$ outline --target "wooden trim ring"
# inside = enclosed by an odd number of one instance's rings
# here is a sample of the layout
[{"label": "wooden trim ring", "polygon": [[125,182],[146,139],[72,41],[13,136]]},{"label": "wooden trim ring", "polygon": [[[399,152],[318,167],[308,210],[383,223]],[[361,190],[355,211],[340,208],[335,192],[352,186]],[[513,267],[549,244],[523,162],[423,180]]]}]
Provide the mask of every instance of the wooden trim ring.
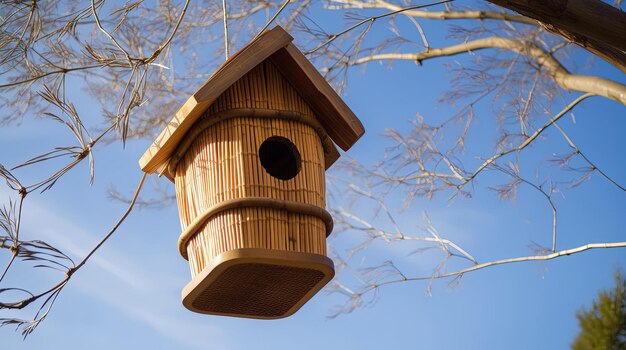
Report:
[{"label": "wooden trim ring", "polygon": [[305,203],[281,200],[263,197],[246,197],[244,198],[234,199],[222,202],[211,207],[194,219],[181,234],[178,241],[178,248],[181,255],[188,261],[187,250],[187,243],[202,227],[211,217],[223,211],[239,208],[250,207],[259,207],[285,210],[291,213],[310,215],[317,217],[323,221],[326,227],[326,237],[328,237],[333,229],[333,219],[329,212],[324,209],[314,205]]}]

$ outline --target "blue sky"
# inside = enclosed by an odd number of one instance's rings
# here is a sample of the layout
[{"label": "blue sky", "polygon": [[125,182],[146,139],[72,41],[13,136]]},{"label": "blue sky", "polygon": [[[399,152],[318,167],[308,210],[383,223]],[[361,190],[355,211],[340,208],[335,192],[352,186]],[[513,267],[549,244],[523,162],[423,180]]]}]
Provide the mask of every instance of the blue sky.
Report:
[{"label": "blue sky", "polygon": [[[626,267],[626,250],[591,251],[547,262],[534,262],[490,268],[466,275],[457,287],[449,287],[446,281],[435,281],[431,296],[426,291],[429,282],[405,283],[382,288],[374,303],[333,319],[327,317],[343,299],[336,295],[320,292],[296,314],[283,320],[261,321],[201,315],[189,312],[180,303],[180,290],[191,279],[187,262],[177,254],[176,242],[181,229],[175,207],[159,210],[136,210],[113,237],[73,279],[63,291],[48,318],[26,341],[9,327],[0,329],[2,347],[8,349],[240,349],[259,348],[288,349],[378,349],[382,348],[443,349],[566,349],[578,330],[574,312],[584,305],[588,305],[600,289],[610,286],[615,267]],[[26,239],[44,239],[79,260],[117,220],[126,207],[107,198],[106,192],[110,185],[129,195],[141,177],[137,161],[149,144],[149,140],[130,142],[124,150],[119,144],[96,147],[96,180],[90,187],[87,167],[81,164],[44,195],[34,194],[26,200],[23,234]],[[486,188],[492,185],[488,176],[475,191],[473,198],[450,204],[445,194],[430,201],[418,199],[400,215],[402,228],[419,233],[422,212],[427,211],[438,231],[470,250],[480,262],[526,255],[533,240],[548,245],[550,214],[533,192],[521,191],[518,200],[501,202]],[[366,70],[352,70],[344,98],[366,126],[366,134],[348,154],[365,163],[380,158],[388,143],[379,136],[388,126],[407,131],[416,113],[435,119],[449,115],[453,107],[434,102],[448,84],[441,59],[419,67],[412,63],[398,63],[391,67],[371,63]],[[595,174],[586,184],[569,190],[556,200],[559,207],[559,248],[566,249],[593,242],[624,241],[626,196]],[[626,107],[595,96],[575,109],[576,123],[567,118],[561,125],[591,159],[621,184],[626,183],[626,167],[622,131],[626,129]],[[14,165],[56,145],[68,135],[52,121],[27,118],[20,126],[0,128],[1,164]],[[374,244],[365,254],[366,261],[394,260],[412,275],[428,275],[440,257],[435,254],[407,255],[409,249],[401,245]],[[43,286],[60,276],[19,266],[9,278],[8,283]],[[541,144],[523,154],[529,160],[568,150],[554,130],[549,130]],[[573,56],[580,70],[626,83],[625,75],[599,61],[587,66],[585,54]],[[328,242],[342,252],[358,241],[350,232],[332,236]],[[52,164],[17,173],[27,184],[53,170]],[[495,128],[489,107],[482,107],[477,130]],[[86,96],[77,106],[82,113],[98,114]],[[489,148],[493,145],[478,132],[474,137],[479,148]],[[5,204],[11,196],[6,187],[0,187],[0,197]],[[157,181],[172,190],[166,180],[149,177],[147,182]],[[441,36],[445,28],[435,27],[434,35]],[[332,175],[346,177],[335,168]],[[556,110],[567,102],[555,102]],[[148,197],[152,186],[146,186]]]}]

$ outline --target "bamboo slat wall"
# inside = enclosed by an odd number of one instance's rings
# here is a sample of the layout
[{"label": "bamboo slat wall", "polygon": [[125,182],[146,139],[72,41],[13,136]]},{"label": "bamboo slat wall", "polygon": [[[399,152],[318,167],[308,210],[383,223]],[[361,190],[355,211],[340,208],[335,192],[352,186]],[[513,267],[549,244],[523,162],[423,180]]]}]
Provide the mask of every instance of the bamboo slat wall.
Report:
[{"label": "bamboo slat wall", "polygon": [[[178,164],[175,178],[178,206],[183,230],[198,216],[214,205],[227,200],[249,197],[267,197],[282,200],[306,203],[325,208],[324,154],[320,138],[314,129],[307,124],[292,120],[248,117],[243,116],[222,121],[209,127],[198,136]],[[188,241],[187,251],[193,278],[200,273],[212,258],[226,251],[241,248],[262,248],[312,253],[326,255],[326,231],[324,222],[317,217],[303,214],[290,213],[285,210],[257,207],[224,210],[210,218],[202,229]],[[313,112],[298,94],[280,74],[270,61],[265,61],[234,84],[212,105],[202,118],[209,118],[216,113],[237,108],[258,108],[297,112],[314,118]],[[301,168],[299,174],[289,180],[280,180],[267,173],[261,164],[258,152],[260,145],[271,136],[285,137],[295,144],[301,156]]]}]

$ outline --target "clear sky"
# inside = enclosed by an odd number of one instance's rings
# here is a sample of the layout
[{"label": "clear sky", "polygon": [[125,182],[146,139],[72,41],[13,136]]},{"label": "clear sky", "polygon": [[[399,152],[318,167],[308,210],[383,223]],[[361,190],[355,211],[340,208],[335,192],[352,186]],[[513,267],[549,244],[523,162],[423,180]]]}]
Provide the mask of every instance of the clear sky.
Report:
[{"label": "clear sky", "polygon": [[[428,282],[407,283],[383,287],[372,304],[332,319],[327,317],[343,298],[322,291],[293,316],[282,320],[262,321],[201,315],[188,312],[180,302],[180,291],[190,280],[189,267],[175,249],[180,227],[176,207],[157,210],[135,210],[109,242],[74,277],[61,294],[47,320],[24,342],[19,333],[7,327],[0,329],[1,349],[308,349],[504,349],[567,349],[577,331],[576,310],[590,303],[600,289],[611,286],[615,267],[626,268],[626,249],[591,251],[547,262],[533,262],[494,267],[466,275],[458,286],[448,286],[446,280],[434,282],[432,296],[427,293]],[[87,167],[83,164],[62,179],[51,191],[29,197],[25,207],[23,234],[26,239],[44,239],[79,260],[103,236],[125,210],[125,205],[107,198],[107,190],[111,185],[129,196],[141,177],[137,162],[151,140],[131,141],[124,150],[119,144],[96,147],[96,181],[90,187]],[[480,262],[531,254],[528,246],[535,242],[550,244],[550,217],[544,203],[533,193],[523,189],[517,201],[500,201],[488,187],[494,185],[486,180],[477,187],[472,198],[449,203],[445,194],[428,201],[419,198],[401,214],[401,226],[416,233],[426,210],[440,233],[469,249]],[[387,65],[370,64],[365,71],[351,70],[344,98],[364,124],[367,133],[348,154],[366,163],[380,158],[389,143],[379,136],[389,126],[407,131],[416,113],[438,121],[451,114],[455,107],[435,103],[448,82],[443,64],[453,59],[441,59],[419,67],[409,62]],[[587,243],[626,240],[626,195],[595,174],[586,184],[567,190],[556,200],[559,207],[560,249],[572,248]],[[596,96],[575,109],[576,120],[564,119],[562,125],[585,153],[616,181],[626,184],[623,132],[626,128],[626,107]],[[47,120],[28,118],[19,126],[0,128],[0,163],[11,166],[59,144],[69,135],[57,125]],[[428,275],[440,257],[432,254],[406,255],[409,250],[400,245],[380,245],[374,245],[366,253],[368,261],[396,260],[411,275]],[[8,284],[43,286],[61,276],[21,266],[9,276]],[[598,60],[588,65],[586,55],[576,54],[573,59],[579,72],[605,76],[626,84],[626,76]],[[527,151],[530,160],[568,151],[555,130],[549,130],[540,145]],[[343,252],[358,240],[348,232],[328,239],[335,248]],[[478,130],[495,128],[494,118],[487,106],[479,111]],[[43,166],[19,173],[27,183],[51,171],[53,167]],[[147,178],[146,195],[151,196],[153,180],[173,191],[167,179]],[[82,113],[99,114],[87,97],[77,106]],[[479,133],[473,136],[478,147],[492,146],[494,142]],[[6,204],[11,195],[6,187],[0,187],[0,199]],[[575,94],[555,103],[555,110],[562,108]],[[437,26],[433,35],[443,35],[445,28]],[[334,176],[347,177],[336,169],[330,169]],[[2,309],[0,318],[10,315]],[[396,209],[401,203],[389,203]]]}]

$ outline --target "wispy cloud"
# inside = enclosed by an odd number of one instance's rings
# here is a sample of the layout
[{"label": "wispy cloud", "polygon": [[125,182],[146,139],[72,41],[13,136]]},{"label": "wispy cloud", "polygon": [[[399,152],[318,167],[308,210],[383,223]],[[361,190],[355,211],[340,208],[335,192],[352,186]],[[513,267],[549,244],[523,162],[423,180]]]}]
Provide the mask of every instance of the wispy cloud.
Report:
[{"label": "wispy cloud", "polygon": [[[79,272],[67,288],[71,288],[112,307],[153,329],[160,336],[166,337],[182,347],[201,349],[207,349],[207,340],[211,339],[215,348],[225,348],[223,331],[214,325],[200,324],[191,320],[184,314],[177,295],[173,297],[173,290],[178,291],[185,281],[183,277],[165,278],[154,273],[154,265],[138,264],[138,257],[130,257],[109,245],[92,257],[87,266],[88,270]],[[29,198],[24,228],[24,234],[33,238],[45,240],[57,247],[69,255],[80,259],[85,256],[101,237],[86,230],[49,207],[40,203],[34,198]],[[7,198],[8,194],[0,189],[0,196]],[[111,277],[115,282],[111,283]]]}]

